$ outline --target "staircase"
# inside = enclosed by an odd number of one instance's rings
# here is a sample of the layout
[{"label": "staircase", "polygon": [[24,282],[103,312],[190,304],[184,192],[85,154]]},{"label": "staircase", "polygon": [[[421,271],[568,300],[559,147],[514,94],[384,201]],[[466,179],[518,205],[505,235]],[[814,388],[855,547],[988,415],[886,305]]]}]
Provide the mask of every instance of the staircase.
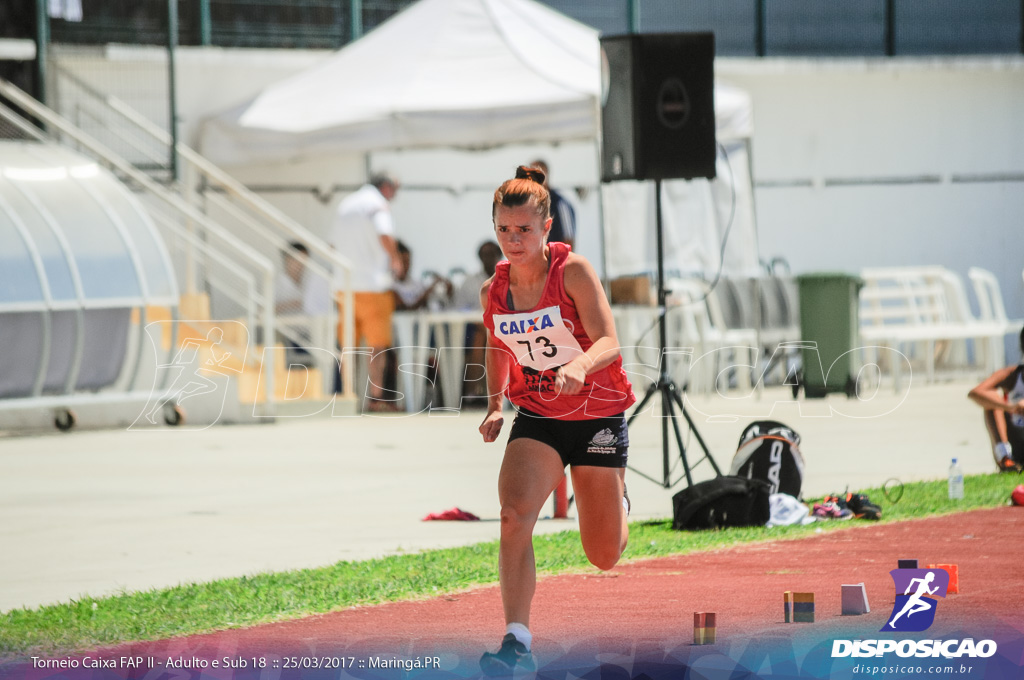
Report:
[{"label": "staircase", "polygon": [[[157,331],[150,341],[158,343],[165,354],[177,356],[186,346],[195,350],[195,376],[214,376],[227,386],[234,410],[246,417],[355,413],[353,371],[344,370],[340,393],[334,394],[337,377],[336,308],[332,301],[341,295],[347,300],[344,346],[352,347],[351,289],[336,287],[334,270],[350,280],[350,264],[320,238],[267,203],[195,151],[180,143],[173,146],[170,135],[117,99],[98,92],[57,68],[61,113],[49,108],[0,78],[0,129],[28,138],[68,146],[112,172],[147,209],[169,250],[181,296],[177,307],[140,309],[138,316]],[[304,282],[324,288],[326,303],[314,313],[282,316],[275,309],[275,283],[291,241],[303,241],[310,251]],[[187,393],[170,400],[163,416],[167,423],[179,422],[189,409]],[[154,378],[165,389],[173,390],[173,380],[157,365]]]}]

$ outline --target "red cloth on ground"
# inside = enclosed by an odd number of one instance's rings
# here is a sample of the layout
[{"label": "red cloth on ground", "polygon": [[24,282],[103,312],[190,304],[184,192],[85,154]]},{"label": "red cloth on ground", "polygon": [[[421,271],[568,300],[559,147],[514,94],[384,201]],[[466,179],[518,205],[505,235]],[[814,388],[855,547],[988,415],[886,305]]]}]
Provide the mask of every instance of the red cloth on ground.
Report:
[{"label": "red cloth on ground", "polygon": [[424,517],[423,521],[441,520],[470,521],[477,521],[481,519],[473,514],[455,507],[439,513],[431,513]]}]

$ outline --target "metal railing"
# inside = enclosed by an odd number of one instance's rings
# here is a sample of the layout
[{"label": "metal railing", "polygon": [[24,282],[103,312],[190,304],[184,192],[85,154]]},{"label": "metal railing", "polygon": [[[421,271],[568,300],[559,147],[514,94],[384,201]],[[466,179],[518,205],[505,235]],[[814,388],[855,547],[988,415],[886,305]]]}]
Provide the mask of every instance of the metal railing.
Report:
[{"label": "metal railing", "polygon": [[[229,47],[253,47],[335,49],[359,37],[415,0],[261,0],[177,0],[178,31],[177,42],[183,45],[211,45]],[[167,0],[83,0],[83,21],[53,20],[53,39],[58,42],[85,44],[125,43],[162,45],[167,43],[168,17]]]},{"label": "metal railing", "polygon": [[[37,138],[73,144],[79,151],[109,169],[145,200],[158,214],[157,223],[166,230],[168,226],[177,234],[188,234],[189,247],[178,251],[185,261],[184,269],[195,272],[197,259],[218,259],[222,270],[238,272],[251,281],[245,292],[244,305],[255,315],[268,337],[274,337],[276,318],[274,307],[275,268],[270,259],[189,203],[178,194],[113,152],[98,140],[8,82],[0,78],[0,94],[11,106],[0,106],[0,116],[10,121],[21,119],[19,127],[30,126],[25,115],[40,122],[46,134],[36,134]],[[260,382],[264,397],[263,415],[273,415],[274,401],[274,375],[273,354],[268,354],[260,364],[262,375]],[[184,293],[188,294],[199,290],[198,281],[185,277]],[[203,280],[203,287],[209,290],[208,281]],[[14,107],[25,113],[19,116]],[[173,246],[176,238],[167,239]]]},{"label": "metal railing", "polygon": [[[301,314],[289,316],[291,323],[276,324],[276,332],[287,344],[298,347],[315,347],[316,365],[322,376],[325,393],[334,392],[336,368],[331,359],[337,343],[337,310],[333,302],[340,296],[344,302],[343,347],[354,346],[350,263],[324,240],[267,202],[193,149],[179,142],[175,148],[168,132],[117,97],[100,92],[64,69],[56,68],[54,72],[60,95],[58,104],[68,115],[89,125],[89,132],[133,159],[134,165],[157,181],[179,190],[185,201],[270,260],[276,271],[280,271],[285,255],[291,251],[291,243],[297,241],[306,245],[311,255],[305,264],[304,284],[323,291],[328,300],[327,309],[303,309]],[[340,396],[347,399],[354,394],[352,371],[343,371]],[[169,169],[173,166],[179,168],[180,181],[175,182]],[[191,284],[195,272],[186,272],[185,287]],[[170,159],[175,150],[177,156],[173,164]]]}]

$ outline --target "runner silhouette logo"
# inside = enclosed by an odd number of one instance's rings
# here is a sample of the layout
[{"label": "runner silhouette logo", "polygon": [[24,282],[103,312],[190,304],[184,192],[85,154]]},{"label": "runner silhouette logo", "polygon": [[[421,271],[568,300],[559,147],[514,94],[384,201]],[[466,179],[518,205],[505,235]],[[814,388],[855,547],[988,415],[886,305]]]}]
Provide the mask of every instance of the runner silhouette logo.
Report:
[{"label": "runner silhouette logo", "polygon": [[943,569],[897,569],[890,572],[895,585],[896,594],[894,607],[886,624],[880,631],[918,632],[926,630],[933,624],[938,601],[933,596],[946,598],[950,574]]}]

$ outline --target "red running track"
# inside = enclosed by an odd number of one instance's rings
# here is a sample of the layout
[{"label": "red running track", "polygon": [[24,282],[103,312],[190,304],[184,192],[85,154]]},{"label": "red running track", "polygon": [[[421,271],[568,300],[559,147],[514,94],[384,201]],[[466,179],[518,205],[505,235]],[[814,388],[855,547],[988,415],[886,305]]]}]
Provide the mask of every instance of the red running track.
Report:
[{"label": "red running track", "polygon": [[[920,565],[951,562],[959,566],[960,593],[939,601],[935,624],[926,634],[929,638],[969,630],[976,639],[981,631],[1008,630],[1024,637],[1024,508],[1005,507],[891,524],[873,524],[856,520],[858,526],[795,540],[746,545],[703,553],[625,562],[609,573],[596,572],[543,578],[539,581],[533,608],[534,651],[540,659],[561,654],[574,645],[606,637],[646,644],[691,644],[693,611],[716,611],[718,645],[733,639],[774,638],[812,633],[820,638],[876,637],[892,608],[895,587],[889,574],[900,558],[918,558]],[[476,658],[482,650],[495,647],[504,632],[499,587],[488,586],[441,597],[351,609],[297,620],[186,638],[121,646],[103,653],[165,656],[169,654],[306,655],[337,653],[340,648],[373,650],[392,655],[414,656],[444,649]],[[783,624],[782,593],[787,590],[816,593],[815,624]],[[872,612],[854,617],[840,615],[840,584],[864,582]]]}]

